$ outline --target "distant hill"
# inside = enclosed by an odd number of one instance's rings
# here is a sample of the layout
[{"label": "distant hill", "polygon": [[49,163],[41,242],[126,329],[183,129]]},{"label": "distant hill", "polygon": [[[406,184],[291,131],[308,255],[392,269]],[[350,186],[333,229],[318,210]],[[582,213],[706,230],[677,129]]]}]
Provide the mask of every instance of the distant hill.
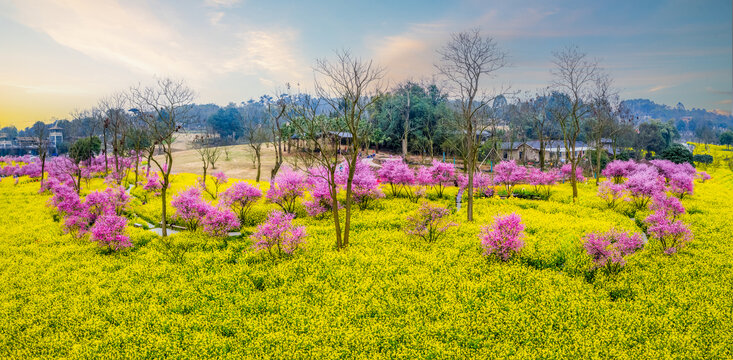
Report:
[{"label": "distant hill", "polygon": [[630,100],[624,100],[623,103],[635,116],[637,122],[643,122],[649,119],[656,119],[664,121],[671,120],[675,121],[696,122],[701,122],[708,123],[716,127],[727,129],[733,129],[733,116],[719,111],[709,111],[705,109],[700,109],[694,108],[690,109],[686,109],[684,105],[680,103],[673,107],[663,104],[659,104],[647,99],[632,99]]}]

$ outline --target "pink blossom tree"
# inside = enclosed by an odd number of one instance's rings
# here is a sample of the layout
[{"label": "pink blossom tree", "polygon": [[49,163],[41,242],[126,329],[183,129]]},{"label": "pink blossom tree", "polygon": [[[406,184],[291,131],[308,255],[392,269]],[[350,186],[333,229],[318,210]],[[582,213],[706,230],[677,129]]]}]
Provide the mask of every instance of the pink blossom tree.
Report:
[{"label": "pink blossom tree", "polygon": [[699,182],[705,183],[706,181],[711,179],[711,177],[708,173],[704,171],[701,171],[697,173],[696,178],[701,181]]},{"label": "pink blossom tree", "polygon": [[606,201],[608,208],[612,209],[616,207],[618,201],[624,198],[627,193],[626,185],[622,184],[615,183],[609,180],[605,180],[599,184],[597,193],[599,197]]},{"label": "pink blossom tree", "polygon": [[[494,193],[493,181],[490,175],[482,172],[475,172],[473,178],[474,196],[479,197],[492,197]],[[468,182],[468,177],[464,174],[459,174],[456,178],[460,192],[467,188]]]},{"label": "pink blossom tree", "polygon": [[227,208],[223,208],[209,207],[208,211],[204,217],[202,223],[204,232],[213,237],[219,237],[219,238],[228,236],[228,232],[232,230],[240,227],[240,222],[236,215]]},{"label": "pink blossom tree", "polygon": [[648,205],[652,198],[652,197],[661,192],[664,192],[664,182],[660,178],[657,172],[652,169],[647,169],[642,171],[638,171],[629,176],[625,184],[632,201],[637,209],[641,209]]},{"label": "pink blossom tree", "polygon": [[484,252],[484,256],[497,255],[501,260],[506,261],[519,252],[524,245],[523,239],[524,235],[524,226],[521,222],[521,217],[515,213],[504,216],[495,216],[494,223],[490,226],[483,226],[479,235]]},{"label": "pink blossom tree", "polygon": [[[358,204],[361,210],[366,209],[374,200],[385,197],[379,186],[379,182],[375,173],[367,160],[359,160],[356,164],[352,182],[352,197],[355,204]],[[344,162],[340,168],[336,171],[335,175],[337,183],[344,187],[348,179],[349,167],[348,163]]]},{"label": "pink blossom tree", "polygon": [[228,207],[237,214],[239,221],[243,224],[245,223],[247,214],[253,205],[262,197],[262,193],[260,189],[245,182],[237,182],[221,194],[221,204]]},{"label": "pink blossom tree", "polygon": [[668,190],[676,196],[681,199],[688,195],[692,195],[694,190],[694,174],[690,175],[689,173],[682,170],[679,170],[672,173],[669,178],[668,183]]},{"label": "pink blossom tree", "polygon": [[105,213],[96,220],[90,230],[91,240],[96,242],[101,246],[106,247],[110,250],[120,250],[120,249],[133,246],[128,236],[123,233],[127,224],[127,220],[124,216],[120,216],[113,213]]},{"label": "pink blossom tree", "polygon": [[405,189],[415,183],[415,174],[402,159],[398,158],[399,159],[391,159],[387,160],[382,164],[382,168],[378,171],[378,175],[381,181],[389,184],[392,196],[399,197],[403,190],[410,191]]},{"label": "pink blossom tree", "polygon": [[662,193],[657,193],[648,207],[654,212],[643,221],[647,224],[647,233],[653,238],[659,241],[665,253],[670,254],[676,253],[685,244],[692,240],[692,234],[688,226],[678,218],[686,211],[680,201],[674,197],[669,197]]},{"label": "pink blossom tree", "polygon": [[618,231],[613,228],[604,233],[593,232],[585,235],[583,239],[583,245],[587,253],[592,259],[595,265],[594,269],[602,268],[606,268],[609,272],[616,273],[622,269],[626,262],[626,257],[632,254],[644,246],[644,242],[640,234],[636,233],[632,235],[624,232]]},{"label": "pink blossom tree", "polygon": [[504,185],[508,196],[512,196],[513,187],[526,179],[527,175],[527,168],[517,164],[515,160],[503,161],[496,165],[494,169],[494,182],[500,184]]},{"label": "pink blossom tree", "polygon": [[257,226],[256,231],[250,236],[254,243],[253,248],[260,250],[266,250],[273,258],[285,255],[292,255],[295,250],[303,243],[306,233],[304,226],[294,226],[292,222],[294,215],[281,212],[276,209],[269,214],[267,221]]},{"label": "pink blossom tree", "polygon": [[287,213],[294,214],[297,199],[303,196],[307,188],[307,184],[305,175],[299,172],[294,171],[288,167],[283,167],[278,173],[266,195],[267,200],[281,207]]},{"label": "pink blossom tree", "polygon": [[[563,180],[570,180],[571,178],[572,168],[571,164],[566,164],[561,167],[561,172],[563,176]],[[582,168],[578,166],[575,170],[575,181],[577,182],[581,182],[585,181],[585,177],[583,176],[583,172]]]},{"label": "pink blossom tree", "polygon": [[444,234],[447,229],[458,224],[448,221],[447,217],[450,213],[449,209],[439,206],[434,206],[427,202],[423,202],[418,210],[417,214],[408,217],[405,230],[407,234],[419,237],[428,242],[435,242],[438,238]]},{"label": "pink blossom tree", "polygon": [[172,198],[171,204],[175,210],[173,218],[183,223],[187,230],[191,231],[195,231],[209,212],[212,205],[207,204],[201,197],[201,192],[197,187],[192,187],[179,193]]}]

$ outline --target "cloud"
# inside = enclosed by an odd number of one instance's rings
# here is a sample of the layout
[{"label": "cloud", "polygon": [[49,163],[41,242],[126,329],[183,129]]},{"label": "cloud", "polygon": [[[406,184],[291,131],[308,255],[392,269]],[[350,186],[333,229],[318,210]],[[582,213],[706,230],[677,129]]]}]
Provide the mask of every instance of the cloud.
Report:
[{"label": "cloud", "polygon": [[205,0],[204,3],[206,6],[215,7],[231,7],[240,3],[241,3],[241,0]]},{"label": "cloud", "polygon": [[267,31],[261,30],[250,30],[239,33],[237,37],[239,41],[232,57],[222,63],[217,72],[239,72],[251,75],[261,75],[264,71],[270,78],[259,76],[270,81],[261,81],[265,86],[271,81],[286,81],[301,80],[307,68],[302,62],[294,49],[299,36],[297,32],[292,30]]},{"label": "cloud", "polygon": [[209,21],[212,25],[218,25],[222,18],[224,17],[225,13],[223,12],[213,12],[208,15]]},{"label": "cloud", "polygon": [[724,99],[726,100],[722,100],[715,103],[718,104],[723,105],[726,104],[731,104],[733,103],[733,99]]},{"label": "cloud", "polygon": [[16,18],[20,23],[46,34],[59,44],[80,52],[95,59],[115,62],[145,73],[172,73],[183,74],[200,72],[188,59],[184,38],[174,29],[148,9],[127,4],[123,5],[113,0],[99,0],[90,2],[78,0],[67,1],[53,0],[40,2],[15,0]]},{"label": "cloud", "polygon": [[[238,23],[232,26],[226,26],[220,22],[226,13],[219,11],[211,12],[208,17],[210,27],[198,25],[194,27],[175,27],[176,23],[162,17],[162,12],[127,2],[112,0],[85,1],[81,0],[49,0],[42,2],[15,0],[16,12],[13,16],[18,22],[47,35],[61,45],[73,49],[101,62],[114,63],[144,74],[183,77],[198,83],[205,81],[213,75],[231,72],[261,76],[263,72],[273,77],[277,74],[290,78],[299,76],[304,68],[296,51],[297,32],[287,28],[275,30],[252,28]],[[231,6],[239,1],[207,1],[213,6]],[[176,17],[176,13],[166,15]]]},{"label": "cloud", "polygon": [[672,87],[672,85],[659,85],[653,87],[648,90],[649,93],[653,93],[658,91]]}]

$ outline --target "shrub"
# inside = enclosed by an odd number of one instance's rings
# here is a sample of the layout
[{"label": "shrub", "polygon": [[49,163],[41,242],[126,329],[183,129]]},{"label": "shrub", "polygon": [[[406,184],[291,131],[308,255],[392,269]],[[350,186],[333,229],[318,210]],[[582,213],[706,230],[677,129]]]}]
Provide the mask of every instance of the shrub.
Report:
[{"label": "shrub", "polygon": [[127,224],[127,220],[125,217],[113,214],[104,214],[97,219],[90,230],[91,236],[91,240],[96,242],[101,246],[107,247],[111,250],[119,250],[119,249],[132,246],[128,236],[124,235],[124,230]]},{"label": "shrub", "polygon": [[592,233],[586,234],[583,238],[583,245],[587,253],[593,260],[596,269],[601,268],[605,268],[610,272],[618,272],[624,266],[626,262],[625,258],[643,247],[644,243],[641,235],[637,233],[630,235],[624,232],[618,231],[613,228],[604,233]]},{"label": "shrub", "polygon": [[508,196],[512,195],[512,188],[517,184],[525,180],[527,176],[527,169],[522,166],[517,164],[515,160],[503,161],[496,165],[494,169],[494,181],[505,186]]},{"label": "shrub", "polygon": [[418,236],[428,242],[435,242],[439,237],[443,235],[448,228],[458,225],[447,220],[450,210],[444,207],[431,205],[427,202],[423,202],[416,214],[407,218],[406,234]]},{"label": "shrub", "polygon": [[303,196],[307,186],[306,178],[304,174],[294,171],[287,167],[283,167],[275,178],[271,186],[266,195],[266,197],[269,201],[278,205],[287,213],[294,213],[297,199]]},{"label": "shrub", "polygon": [[239,220],[242,224],[245,222],[247,214],[253,205],[261,198],[262,194],[260,189],[245,182],[239,182],[234,184],[229,188],[223,192],[220,200],[222,204],[232,209],[237,215]]},{"label": "shrub", "polygon": [[210,207],[204,218],[202,223],[204,232],[213,237],[224,237],[228,236],[228,232],[239,227],[240,223],[236,215],[228,209],[219,209],[214,207]]},{"label": "shrub", "polygon": [[659,177],[658,173],[652,169],[648,169],[643,171],[639,171],[630,176],[626,182],[626,187],[633,202],[637,209],[641,209],[648,205],[654,195],[664,191],[664,183]]},{"label": "shrub", "polygon": [[607,180],[600,183],[598,189],[598,196],[605,200],[609,208],[613,208],[617,205],[617,201],[623,198],[627,193],[625,184],[617,184]]},{"label": "shrub", "polygon": [[663,250],[666,254],[671,254],[675,253],[685,244],[692,240],[692,234],[687,225],[678,218],[686,211],[677,198],[673,197],[669,197],[662,193],[658,193],[654,198],[649,208],[654,212],[643,221],[647,224],[647,233],[652,237],[660,242]]},{"label": "shrub", "polygon": [[176,211],[173,218],[182,222],[188,231],[195,231],[201,222],[210,210],[211,206],[204,201],[201,197],[201,191],[195,187],[190,187],[190,188],[179,193],[172,198],[171,204]]},{"label": "shrub", "polygon": [[704,171],[699,171],[701,172],[697,173],[697,179],[701,181],[703,183],[708,180],[712,178],[711,177],[708,173]]},{"label": "shrub", "polygon": [[291,255],[301,244],[306,236],[305,226],[294,226],[292,222],[294,215],[275,210],[270,213],[267,220],[263,223],[257,226],[256,232],[250,236],[255,242],[253,247],[260,250],[267,250],[272,257],[279,257],[284,254]]},{"label": "shrub", "polygon": [[707,165],[712,164],[713,162],[713,156],[708,154],[696,154],[698,155],[693,155],[693,162],[702,164]]},{"label": "shrub", "polygon": [[392,196],[396,197],[400,195],[403,190],[410,191],[409,187],[415,183],[415,174],[403,160],[399,158],[395,159],[390,159],[385,161],[378,172],[378,175],[381,181],[389,184]]},{"label": "shrub", "polygon": [[493,225],[482,227],[479,237],[484,251],[484,256],[497,255],[501,260],[506,261],[519,252],[524,245],[523,241],[524,233],[524,226],[521,222],[521,217],[515,213],[504,216],[495,216]]},{"label": "shrub", "polygon": [[693,164],[693,155],[684,145],[680,144],[673,144],[661,153],[661,158],[674,162],[675,164],[688,163]]}]

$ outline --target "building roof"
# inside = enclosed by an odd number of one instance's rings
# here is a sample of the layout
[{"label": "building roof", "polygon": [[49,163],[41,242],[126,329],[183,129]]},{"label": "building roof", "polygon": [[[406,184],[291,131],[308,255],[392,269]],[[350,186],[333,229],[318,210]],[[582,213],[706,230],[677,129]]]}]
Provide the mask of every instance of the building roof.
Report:
[{"label": "building roof", "polygon": [[[508,142],[502,142],[501,146],[501,150],[517,150],[523,143],[530,147],[534,149],[539,150],[540,146],[540,140],[529,140],[531,141],[522,142],[520,141],[512,143]],[[564,143],[562,140],[544,140],[544,146],[546,150],[554,150],[559,148],[561,152],[565,150]],[[588,147],[588,145],[580,141],[575,141],[575,148],[581,150]]]}]

